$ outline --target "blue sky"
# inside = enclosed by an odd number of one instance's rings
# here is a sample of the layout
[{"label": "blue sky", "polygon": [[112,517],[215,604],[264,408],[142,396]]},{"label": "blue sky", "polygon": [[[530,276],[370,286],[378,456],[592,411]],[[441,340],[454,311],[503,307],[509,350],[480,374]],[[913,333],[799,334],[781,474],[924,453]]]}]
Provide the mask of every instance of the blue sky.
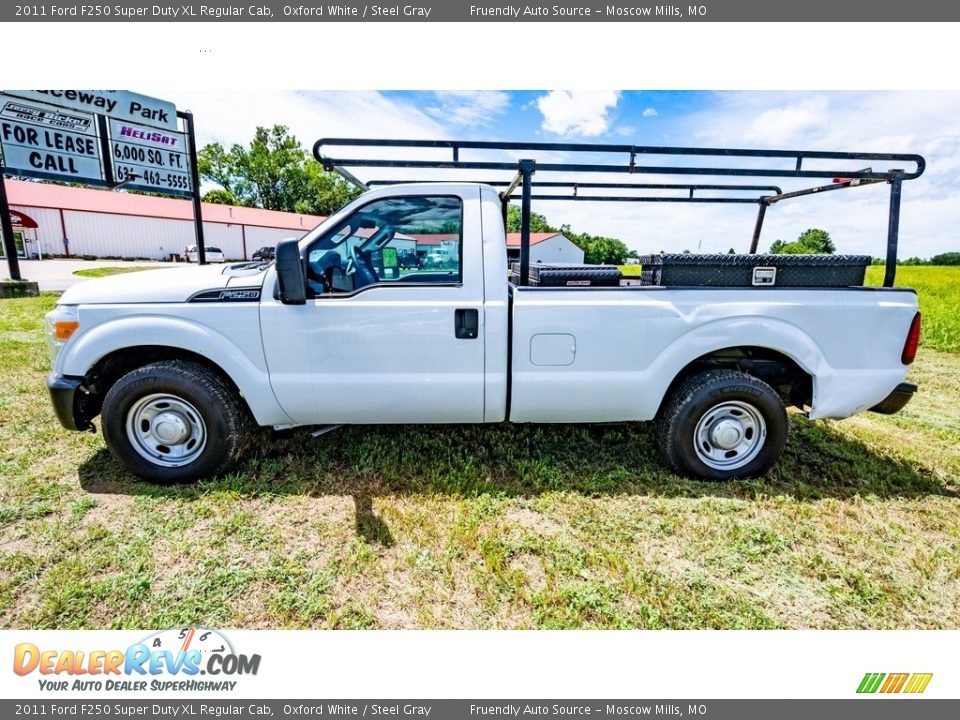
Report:
[{"label": "blue sky", "polygon": [[[552,95],[543,91],[512,91],[475,93],[435,92],[397,92],[384,92],[385,97],[427,108],[427,113],[442,124],[463,128],[459,138],[528,141],[535,139],[546,141],[572,138],[601,142],[629,142],[637,144],[663,144],[681,141],[673,121],[678,117],[690,114],[709,107],[714,93],[690,91],[602,92],[586,94],[557,92]],[[478,95],[496,98],[478,110],[470,100]],[[585,96],[593,96],[593,100],[584,100]]]},{"label": "blue sky", "polygon": [[[901,257],[960,250],[960,93],[955,92],[585,91],[482,91],[423,91],[319,91],[183,92],[172,96],[178,106],[194,110],[200,141],[247,142],[257,125],[287,124],[307,148],[319,137],[361,137],[594,142],[918,153],[928,158],[926,175],[905,185],[901,227]],[[745,251],[751,235],[755,210],[752,206],[664,204],[605,204],[556,202],[534,208],[556,225],[569,223],[575,230],[618,237],[638,251],[725,251],[730,247]],[[853,189],[779,204],[769,211],[761,247],[778,238],[792,239],[808,227],[823,227],[831,233],[840,251],[879,255],[884,247],[888,195],[884,186]],[[388,173],[370,170],[356,173],[363,179]],[[796,181],[782,181],[784,189],[799,187]]]}]

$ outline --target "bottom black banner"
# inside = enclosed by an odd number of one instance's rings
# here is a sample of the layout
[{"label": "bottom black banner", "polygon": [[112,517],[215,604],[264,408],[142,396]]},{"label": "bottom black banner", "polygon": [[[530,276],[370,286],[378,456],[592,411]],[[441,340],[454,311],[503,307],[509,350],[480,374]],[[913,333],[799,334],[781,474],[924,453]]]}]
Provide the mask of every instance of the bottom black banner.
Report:
[{"label": "bottom black banner", "polygon": [[861,698],[834,700],[475,700],[158,700],[121,700],[106,698],[83,700],[0,700],[0,717],[131,717],[142,718],[241,717],[255,719],[272,717],[329,718],[336,720],[351,718],[428,718],[435,720],[461,720],[466,718],[593,717],[601,718],[680,717],[716,720],[789,720],[795,719],[893,720],[907,717],[917,720],[960,716],[960,700],[873,696]]}]

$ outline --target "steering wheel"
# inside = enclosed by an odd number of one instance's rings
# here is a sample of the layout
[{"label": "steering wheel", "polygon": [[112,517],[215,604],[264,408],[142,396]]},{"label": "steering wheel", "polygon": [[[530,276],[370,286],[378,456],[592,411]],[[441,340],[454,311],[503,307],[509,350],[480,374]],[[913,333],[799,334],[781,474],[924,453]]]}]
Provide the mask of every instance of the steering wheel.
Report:
[{"label": "steering wheel", "polygon": [[357,265],[359,261],[357,255],[357,246],[355,245],[350,247],[349,252],[349,256],[346,267],[344,271],[345,275],[349,276],[355,274],[357,270]]}]

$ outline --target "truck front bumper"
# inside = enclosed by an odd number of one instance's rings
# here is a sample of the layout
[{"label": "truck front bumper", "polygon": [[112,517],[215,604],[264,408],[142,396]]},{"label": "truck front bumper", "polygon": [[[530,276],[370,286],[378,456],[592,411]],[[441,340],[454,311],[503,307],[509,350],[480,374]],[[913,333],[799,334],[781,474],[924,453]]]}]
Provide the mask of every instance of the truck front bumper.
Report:
[{"label": "truck front bumper", "polygon": [[876,405],[870,408],[871,411],[883,414],[894,414],[898,412],[907,404],[918,389],[917,385],[910,383],[900,383],[885,399]]},{"label": "truck front bumper", "polygon": [[89,418],[86,418],[80,410],[78,392],[83,382],[82,378],[52,373],[48,375],[47,384],[53,406],[58,419],[65,429],[80,431],[92,428]]}]

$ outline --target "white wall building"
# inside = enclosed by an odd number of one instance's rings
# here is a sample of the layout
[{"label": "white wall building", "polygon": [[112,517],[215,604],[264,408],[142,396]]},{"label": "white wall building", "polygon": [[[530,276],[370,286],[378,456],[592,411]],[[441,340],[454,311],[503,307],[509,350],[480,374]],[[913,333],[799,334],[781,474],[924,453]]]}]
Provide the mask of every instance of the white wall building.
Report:
[{"label": "white wall building", "polygon": [[[551,263],[584,264],[584,251],[559,232],[550,232],[546,233],[531,233],[530,263]],[[459,235],[433,234],[435,235],[412,235],[416,238],[418,250],[428,251],[441,247],[446,243],[454,243],[459,241]],[[520,233],[507,233],[507,252],[509,261],[519,261],[520,243]]]},{"label": "white wall building", "polygon": [[[23,225],[13,228],[20,236],[25,256],[31,258],[57,256],[79,257],[168,259],[172,253],[182,254],[184,247],[196,244],[191,201],[8,179],[6,185],[11,211],[24,216]],[[227,259],[248,259],[259,247],[275,245],[281,239],[301,236],[322,221],[324,217],[243,207],[203,203],[202,211],[205,245],[222,249]]]},{"label": "white wall building", "polygon": [[[530,240],[530,260],[531,264],[540,263],[561,263],[582,265],[584,261],[584,251],[560,232],[553,233],[531,233]],[[513,261],[519,261],[520,245],[520,233],[507,233],[507,244],[508,260]]]}]

